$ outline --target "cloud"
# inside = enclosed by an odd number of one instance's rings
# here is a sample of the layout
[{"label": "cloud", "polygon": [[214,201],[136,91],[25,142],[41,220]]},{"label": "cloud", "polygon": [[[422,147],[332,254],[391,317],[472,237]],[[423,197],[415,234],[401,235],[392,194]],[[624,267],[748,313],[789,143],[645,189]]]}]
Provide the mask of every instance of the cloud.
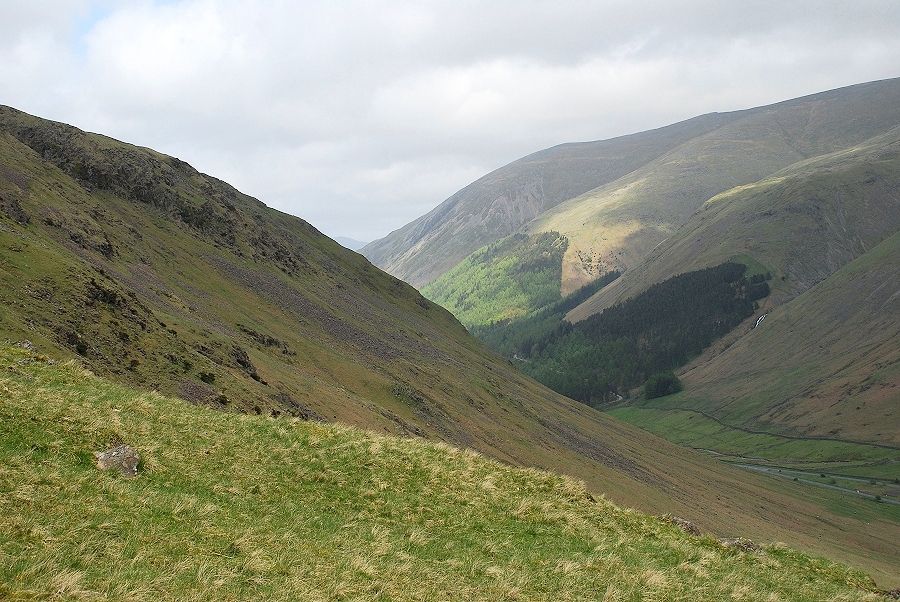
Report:
[{"label": "cloud", "polygon": [[657,126],[705,112],[750,107],[844,85],[899,75],[895,57],[900,56],[900,6],[892,0],[851,3],[793,2],[521,2],[315,2],[211,0],[124,3],[75,1],[18,3],[0,8],[0,102],[175,155],[276,207],[303,217],[326,232],[371,240],[417,217],[475,178],[522,155],[562,142],[610,137]]}]

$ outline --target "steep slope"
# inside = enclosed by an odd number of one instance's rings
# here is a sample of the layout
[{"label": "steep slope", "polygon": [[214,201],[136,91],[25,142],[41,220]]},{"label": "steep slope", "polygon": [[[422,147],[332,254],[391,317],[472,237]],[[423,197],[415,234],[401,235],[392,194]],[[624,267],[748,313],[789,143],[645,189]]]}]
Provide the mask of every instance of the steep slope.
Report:
[{"label": "steep slope", "polygon": [[[659,243],[673,233],[707,198],[735,186],[750,183],[799,161],[855,145],[900,123],[900,78],[847,87],[744,111],[706,116],[650,132],[635,135],[635,139],[654,143],[652,150],[619,146],[631,137],[588,144],[588,148],[614,148],[623,154],[620,164],[624,169],[605,171],[607,179],[589,191],[537,205],[523,201],[502,213],[487,209],[492,201],[510,203],[502,188],[491,188],[514,165],[521,171],[529,166],[527,157],[478,181],[424,217],[364,249],[374,263],[419,286],[447,271],[466,255],[456,252],[465,247],[469,252],[520,229],[527,233],[555,231],[567,237],[570,243],[562,265],[561,292],[568,293],[606,272],[633,268]],[[540,178],[572,178],[578,175],[549,161],[541,162]],[[679,132],[659,144],[654,132]],[[503,227],[484,227],[496,212]]]},{"label": "steep slope", "polygon": [[529,232],[558,231],[569,239],[570,244],[563,261],[561,286],[563,293],[574,290],[605,272],[613,270],[626,271],[635,267],[659,244],[675,233],[708,198],[733,187],[751,183],[799,161],[855,145],[900,123],[900,80],[896,79],[845,88],[785,102],[755,110],[713,131],[694,138],[624,177],[557,206],[534,220],[528,227]]},{"label": "steep slope", "polygon": [[[684,514],[717,533],[783,541],[870,568],[882,578],[891,578],[896,554],[894,525],[863,507],[845,505],[839,498],[799,499],[794,491],[669,444],[547,390],[477,343],[449,313],[425,300],[413,288],[380,272],[359,255],[344,249],[301,220],[276,211],[173,158],[4,108],[0,109],[0,338],[32,342],[40,351],[59,358],[77,358],[98,375],[224,409],[339,421],[383,432],[421,435],[480,450],[509,463],[542,467],[577,476],[615,500],[653,512]],[[828,517],[825,527],[815,516]]]},{"label": "steep slope", "polygon": [[427,214],[381,239],[369,244],[360,251],[377,266],[418,287],[430,282],[448,270],[474,251],[513,233],[530,220],[559,203],[629,173],[688,140],[738,118],[741,112],[709,114],[654,130],[602,141],[563,144],[531,154],[490,173],[462,189]]},{"label": "steep slope", "polygon": [[[900,340],[900,280],[900,127],[851,148],[801,162],[759,182],[735,188],[712,198],[688,223],[639,265],[567,315],[572,320],[596,316],[601,308],[614,306],[672,275],[736,258],[772,275],[772,294],[752,318],[688,365],[682,373],[685,391],[657,400],[632,400],[610,413],[677,442],[730,455],[805,468],[817,476],[821,472],[896,480],[900,466],[900,417],[896,410],[900,392],[897,345]],[[854,442],[878,443],[881,454],[869,455],[851,447]]]},{"label": "steep slope", "polygon": [[[548,473],[510,467],[449,446],[369,434],[350,428],[249,416],[240,418],[195,407],[154,394],[139,393],[104,382],[72,364],[53,366],[28,352],[2,347],[0,351],[0,492],[0,597],[7,599],[76,598],[80,599],[301,600],[367,599],[392,600],[605,599],[720,600],[724,599],[877,600],[872,581],[858,572],[778,546],[747,552],[728,548],[709,537],[691,536],[667,521],[622,509],[589,493],[580,482]],[[142,455],[142,468],[132,480],[95,470],[90,452],[105,449],[112,441],[126,441]]]},{"label": "steep slope", "polygon": [[900,126],[848,148],[799,162],[762,180],[734,188],[713,197],[675,234],[652,251],[642,263],[569,313],[567,317],[576,322],[637,294],[651,285],[675,274],[716,264],[734,257],[748,257],[762,265],[774,275],[772,302],[779,302],[792,298],[828,276],[845,264],[873,247],[900,227]]},{"label": "steep slope", "polygon": [[690,368],[684,376],[689,394],[664,404],[702,410],[725,422],[797,436],[873,442],[895,446],[900,457],[900,344],[900,236],[899,232],[804,293],[767,314],[762,323],[719,354]]},{"label": "steep slope", "polygon": [[643,263],[570,312],[567,317],[577,321],[632,296],[674,273],[692,270],[735,257],[748,259],[773,275],[773,293],[751,321],[766,316],[757,329],[748,324],[695,361],[686,376],[687,391],[664,402],[683,409],[699,410],[731,426],[799,436],[810,436],[897,445],[900,441],[900,417],[894,409],[900,396],[900,374],[896,369],[900,322],[897,233],[900,229],[900,126],[852,148],[799,163],[758,182],[728,191],[711,199],[676,235],[661,245]]}]

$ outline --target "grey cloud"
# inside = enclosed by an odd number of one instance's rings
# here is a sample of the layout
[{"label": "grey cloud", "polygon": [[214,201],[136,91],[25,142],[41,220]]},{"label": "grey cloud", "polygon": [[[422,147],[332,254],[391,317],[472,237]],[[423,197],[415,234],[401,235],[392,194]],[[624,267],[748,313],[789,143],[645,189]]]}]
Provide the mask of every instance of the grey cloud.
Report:
[{"label": "grey cloud", "polygon": [[900,5],[894,1],[872,2],[554,2],[247,2],[212,0],[130,4],[86,1],[7,3],[0,6],[0,102],[174,154],[278,208],[302,216],[324,231],[370,240],[415,218],[476,177],[519,156],[564,141],[604,138],[654,127],[701,113],[748,107],[862,81],[900,75]]}]

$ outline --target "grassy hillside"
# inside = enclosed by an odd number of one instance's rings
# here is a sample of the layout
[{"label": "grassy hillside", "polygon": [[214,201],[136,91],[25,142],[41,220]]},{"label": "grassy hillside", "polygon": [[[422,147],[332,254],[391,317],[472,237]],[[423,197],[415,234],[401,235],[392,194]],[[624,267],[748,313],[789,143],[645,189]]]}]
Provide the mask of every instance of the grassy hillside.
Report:
[{"label": "grassy hillside", "polygon": [[381,239],[368,244],[361,252],[375,264],[392,274],[419,287],[432,281],[478,249],[516,232],[520,227],[556,204],[623,176],[688,140],[737,118],[740,112],[708,114],[658,129],[608,140],[563,144],[528,155],[488,174],[457,192],[427,214]]},{"label": "grassy hillside", "polygon": [[639,266],[568,314],[569,319],[577,321],[633,296],[655,283],[681,272],[711,265],[737,257],[752,260],[775,275],[773,302],[781,302],[797,295],[873,247],[900,228],[900,192],[900,126],[842,150],[801,161],[758,181],[733,188],[713,197],[674,235],[656,248]]},{"label": "grassy hillside", "polygon": [[900,232],[797,298],[771,311],[762,323],[719,354],[690,367],[684,376],[687,391],[657,405],[705,412],[727,424],[798,437],[818,437],[848,441],[872,442],[893,447],[896,475],[900,478],[900,413],[896,404],[900,396],[900,301],[897,297],[900,284],[897,262],[900,257]]},{"label": "grassy hillside", "polygon": [[[900,232],[790,302],[771,310],[759,327],[745,333],[715,356],[700,358],[684,372],[685,392],[658,399],[635,401],[609,413],[679,444],[715,451],[720,457],[810,485],[841,487],[848,493],[896,504],[900,497],[900,417],[897,410],[900,357],[896,340],[900,339],[897,259],[900,255]],[[900,519],[900,506],[894,506]]]},{"label": "grassy hillside", "polygon": [[560,299],[560,265],[568,243],[565,238],[551,232],[536,236],[514,235],[482,248],[436,280],[422,288],[422,295],[451,311],[466,326],[482,325],[520,317]]},{"label": "grassy hillside", "polygon": [[[872,582],[860,573],[776,545],[748,553],[724,547],[713,538],[690,536],[672,524],[593,498],[580,482],[544,472],[513,468],[446,445],[374,435],[346,427],[215,412],[151,393],[138,393],[94,377],[74,364],[54,365],[23,350],[2,347],[0,357],[0,595],[6,599],[372,600],[559,600],[877,600]],[[91,454],[115,441],[126,441],[142,454],[142,467],[134,480],[96,470]]]},{"label": "grassy hillside", "polygon": [[[687,390],[667,402],[680,409],[702,411],[730,426],[775,434],[899,445],[900,417],[896,412],[900,375],[897,371],[897,342],[900,338],[900,311],[896,302],[898,245],[896,232],[900,229],[900,127],[850,149],[805,161],[761,181],[715,196],[683,229],[656,250],[645,262],[568,314],[569,319],[577,319],[635,293],[669,273],[709,265],[731,256],[752,257],[773,273],[773,294],[751,320],[767,314],[758,329],[747,323],[698,360],[685,374]],[[766,455],[750,446],[745,451],[752,455]]]}]

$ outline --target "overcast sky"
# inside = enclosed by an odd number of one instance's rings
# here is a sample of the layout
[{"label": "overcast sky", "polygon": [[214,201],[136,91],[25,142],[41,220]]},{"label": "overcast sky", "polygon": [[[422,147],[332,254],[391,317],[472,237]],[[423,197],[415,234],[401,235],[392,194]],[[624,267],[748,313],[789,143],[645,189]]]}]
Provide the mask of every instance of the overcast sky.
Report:
[{"label": "overcast sky", "polygon": [[383,2],[202,0],[126,2],[75,0],[0,0],[0,103],[175,155],[277,208],[305,218],[326,233],[371,240],[405,224],[483,174],[525,154],[566,141],[601,139],[655,127],[706,112],[745,108],[864,81],[900,76],[900,1],[644,2],[634,1],[552,2]]}]

